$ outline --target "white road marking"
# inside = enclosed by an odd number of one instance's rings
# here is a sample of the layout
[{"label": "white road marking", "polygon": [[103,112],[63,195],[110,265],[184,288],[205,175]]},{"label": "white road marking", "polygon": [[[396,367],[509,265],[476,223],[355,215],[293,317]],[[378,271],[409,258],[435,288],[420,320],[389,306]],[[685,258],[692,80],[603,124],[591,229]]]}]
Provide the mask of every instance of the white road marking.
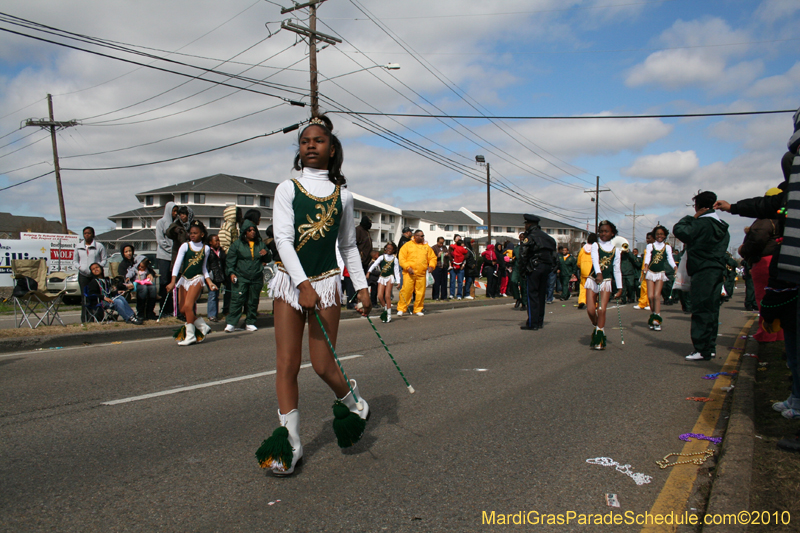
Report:
[{"label": "white road marking", "polygon": [[168,340],[173,341],[171,336],[153,338],[111,342],[107,343],[65,347],[59,347],[35,349],[21,352],[6,353],[0,354],[0,359],[14,356],[40,354],[54,354],[54,352],[61,352],[82,349],[86,349],[103,347],[116,346],[122,344],[127,344],[144,342],[161,341]]},{"label": "white road marking", "polygon": [[[104,402],[100,405],[110,406],[137,401],[199,389],[257,378],[275,374],[277,370],[270,371],[210,382],[189,386],[176,388],[158,392],[137,396]],[[341,360],[353,359],[363,357],[363,355],[357,354],[338,358]],[[312,367],[311,363],[302,364],[300,369]]]}]

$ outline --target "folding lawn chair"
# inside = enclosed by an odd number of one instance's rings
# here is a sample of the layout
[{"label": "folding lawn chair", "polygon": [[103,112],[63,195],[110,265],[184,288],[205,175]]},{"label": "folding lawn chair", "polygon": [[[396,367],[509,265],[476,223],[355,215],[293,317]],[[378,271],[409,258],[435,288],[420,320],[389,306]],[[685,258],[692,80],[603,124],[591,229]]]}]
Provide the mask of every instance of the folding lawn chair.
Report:
[{"label": "folding lawn chair", "polygon": [[102,297],[96,294],[89,294],[88,287],[84,287],[82,307],[85,309],[85,313],[89,318],[89,320],[99,324],[103,324],[116,321],[118,316],[117,312],[111,307],[106,307],[103,305],[104,301]]},{"label": "folding lawn chair", "polygon": [[[16,259],[10,261],[15,285],[12,297],[15,314],[15,327],[19,328],[24,324],[33,329],[42,324],[51,325],[56,319],[63,327],[64,325],[59,314],[59,307],[62,303],[66,291],[62,290],[55,295],[51,295],[46,292],[47,276],[47,265],[45,259]],[[29,282],[30,278],[36,282],[36,286]]]}]

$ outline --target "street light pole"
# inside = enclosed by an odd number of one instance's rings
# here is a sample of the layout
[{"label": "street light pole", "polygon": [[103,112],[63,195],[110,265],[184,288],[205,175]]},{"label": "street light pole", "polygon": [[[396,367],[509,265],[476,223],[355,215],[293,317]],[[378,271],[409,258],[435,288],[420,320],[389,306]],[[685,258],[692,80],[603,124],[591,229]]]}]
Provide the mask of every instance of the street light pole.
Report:
[{"label": "street light pole", "polygon": [[482,155],[477,155],[475,158],[476,162],[481,165],[485,164],[487,173],[486,183],[487,185],[487,249],[491,242],[491,233],[492,229],[491,220],[491,207],[490,184],[490,164],[485,162],[485,157]]}]

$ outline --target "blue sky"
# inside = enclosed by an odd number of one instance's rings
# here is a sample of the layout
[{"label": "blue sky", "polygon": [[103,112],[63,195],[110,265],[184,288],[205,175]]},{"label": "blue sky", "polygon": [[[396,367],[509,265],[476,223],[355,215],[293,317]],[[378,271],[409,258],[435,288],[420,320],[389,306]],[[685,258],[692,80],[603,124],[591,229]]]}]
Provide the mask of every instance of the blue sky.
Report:
[{"label": "blue sky", "polygon": [[[800,106],[800,63],[796,51],[800,2],[793,0],[744,1],[510,0],[496,5],[470,0],[455,2],[329,0],[319,8],[319,31],[342,36],[345,42],[319,52],[320,79],[388,63],[400,63],[398,72],[373,68],[321,83],[322,108],[391,113],[430,113],[477,114],[473,106],[492,116],[575,116],[691,113],[794,109]],[[685,206],[698,189],[712,190],[728,201],[758,195],[781,180],[779,161],[791,132],[791,114],[693,119],[630,119],[543,121],[436,120],[429,118],[367,117],[373,123],[456,163],[456,169],[444,167],[366,131],[364,119],[331,115],[345,146],[345,170],[351,190],[406,209],[485,209],[484,169],[473,163],[475,154],[485,154],[500,187],[511,187],[529,201],[494,191],[493,210],[538,213],[583,227],[594,218],[594,205],[582,190],[593,185],[596,174],[612,192],[601,194],[601,217],[617,222],[622,234],[630,239],[632,208],[647,215],[637,220],[637,234],[659,221],[669,226],[691,211]],[[283,105],[245,118],[282,100],[194,81],[179,77],[2,32],[0,42],[0,137],[0,189],[52,170],[52,158],[46,133],[18,127],[24,118],[46,116],[45,94],[53,93],[57,120],[80,119],[81,125],[58,133],[62,167],[82,169],[138,164],[192,153],[278,129],[307,118],[309,109]],[[307,46],[288,31],[280,31],[280,3],[254,0],[142,2],[79,0],[68,3],[43,0],[7,2],[4,13],[78,33],[152,48],[193,65],[209,68],[234,58],[217,68],[284,84],[293,92],[262,88],[266,92],[308,101]],[[137,206],[134,193],[220,172],[278,182],[288,178],[296,137],[280,134],[174,163],[111,171],[65,170],[63,175],[69,226],[109,229],[108,216]],[[0,192],[0,210],[59,219],[52,175]],[[727,216],[735,244],[747,221]],[[97,155],[85,155],[141,145],[145,146]],[[107,49],[103,52],[126,58],[135,57]]]}]

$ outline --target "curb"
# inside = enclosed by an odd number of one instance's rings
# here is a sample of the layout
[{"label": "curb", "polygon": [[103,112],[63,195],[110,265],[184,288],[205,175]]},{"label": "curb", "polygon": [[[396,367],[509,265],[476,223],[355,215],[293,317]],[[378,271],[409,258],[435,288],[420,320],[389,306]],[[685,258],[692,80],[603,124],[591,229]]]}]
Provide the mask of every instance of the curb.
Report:
[{"label": "curb", "polygon": [[[715,470],[715,475],[712,482],[706,510],[706,514],[724,515],[735,515],[740,512],[749,510],[750,492],[754,447],[754,418],[755,414],[754,395],[755,372],[757,367],[757,357],[741,357],[738,374],[733,391],[730,417],[720,452],[720,459]],[[701,532],[706,533],[747,531],[747,524],[705,525]],[[749,339],[747,344],[752,348],[756,341]],[[759,322],[755,322],[756,329]]]},{"label": "curb", "polygon": [[[84,332],[58,335],[50,335],[34,336],[0,339],[0,354],[41,349],[46,350],[87,345],[171,337],[176,326],[142,326],[126,328],[116,328],[105,331]],[[498,299],[483,300],[436,302],[426,301],[425,308],[433,312],[471,307],[482,307],[511,304],[514,298],[496,298]],[[271,314],[258,317],[255,325],[259,328],[274,328],[274,319]],[[213,332],[221,332],[225,328],[225,323],[209,323]],[[342,320],[347,320],[359,318],[358,314],[343,310]]]}]

